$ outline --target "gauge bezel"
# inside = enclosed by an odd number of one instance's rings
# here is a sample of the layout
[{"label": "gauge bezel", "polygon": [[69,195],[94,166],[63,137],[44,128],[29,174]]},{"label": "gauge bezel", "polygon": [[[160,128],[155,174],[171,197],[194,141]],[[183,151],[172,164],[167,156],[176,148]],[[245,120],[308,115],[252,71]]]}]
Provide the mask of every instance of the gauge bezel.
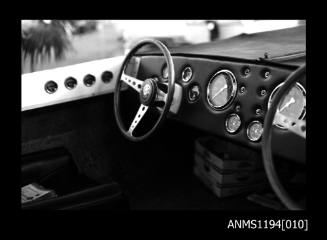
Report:
[{"label": "gauge bezel", "polygon": [[263,130],[264,128],[262,122],[261,122],[257,120],[254,120],[252,121],[248,124],[246,134],[247,132],[247,137],[250,141],[255,142],[257,142],[261,139],[262,135],[261,133],[260,137],[256,140],[250,137],[249,133],[250,129],[250,127],[256,123],[262,124],[261,125]]},{"label": "gauge bezel", "polygon": [[[270,95],[268,100],[267,109],[269,109],[271,104],[272,98],[276,92],[284,83],[283,81],[282,83],[281,83],[275,87]],[[299,120],[303,120],[305,118],[306,112],[306,99],[305,100],[305,104],[299,117]],[[305,98],[306,98],[306,90],[305,89],[300,83],[296,82],[296,86],[299,87],[300,90]],[[275,126],[281,129],[286,130],[287,128],[277,123],[276,122]],[[295,87],[294,85],[293,87]]]},{"label": "gauge bezel", "polygon": [[[242,123],[241,119],[239,115],[235,113],[231,113],[233,114],[230,114],[226,117],[225,122],[225,128],[227,132],[231,134],[235,134],[241,127]],[[234,131],[233,131],[228,128],[228,121],[231,117],[235,116],[236,116],[240,122],[240,126]]]},{"label": "gauge bezel", "polygon": [[[182,72],[182,81],[185,83],[187,83],[192,79],[193,75],[193,69],[189,66],[188,66],[184,68]],[[187,81],[184,77],[184,74],[186,70],[190,70],[191,74],[188,80]]]},{"label": "gauge bezel", "polygon": [[[234,75],[231,71],[224,69],[222,70],[220,70],[213,75],[209,81],[207,87],[207,94],[206,98],[209,105],[212,109],[220,111],[225,109],[231,105],[236,96],[237,90],[237,83],[236,79]],[[218,75],[223,73],[223,74],[227,74],[232,80],[232,91],[231,96],[226,103],[222,106],[214,106],[216,105],[212,103],[209,96],[210,91],[210,87],[212,83],[212,82],[216,77]]]}]

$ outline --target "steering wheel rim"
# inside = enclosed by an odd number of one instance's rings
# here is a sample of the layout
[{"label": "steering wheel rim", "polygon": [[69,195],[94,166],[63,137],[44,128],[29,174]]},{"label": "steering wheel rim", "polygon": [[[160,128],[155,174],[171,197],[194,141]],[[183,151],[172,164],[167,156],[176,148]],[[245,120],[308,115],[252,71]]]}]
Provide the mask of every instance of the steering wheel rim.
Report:
[{"label": "steering wheel rim", "polygon": [[262,150],[264,167],[269,181],[271,186],[276,194],[282,202],[288,209],[293,210],[304,210],[301,206],[293,200],[285,189],[280,181],[275,168],[273,161],[272,153],[271,148],[271,136],[274,117],[280,102],[283,97],[296,83],[299,78],[306,73],[306,64],[302,66],[290,75],[282,86],[277,92],[274,98],[266,115],[264,122],[264,127],[262,139]]},{"label": "steering wheel rim", "polygon": [[[125,58],[120,69],[117,80],[115,88],[114,97],[114,109],[115,117],[118,127],[125,137],[132,141],[141,141],[149,137],[161,126],[165,119],[168,113],[173,100],[175,80],[175,74],[173,61],[169,51],[167,47],[161,42],[157,40],[153,39],[144,39],[137,43],[130,51]],[[154,82],[148,83],[154,88],[150,91],[156,91],[155,96],[155,100],[160,95],[158,91],[161,91],[161,95],[160,98],[164,99],[165,104],[162,110],[158,119],[153,127],[146,133],[141,136],[133,136],[133,131],[141,120],[142,118],[145,113],[142,107],[142,98],[145,88],[150,88],[145,86],[146,83],[143,83],[140,92],[141,105],[128,131],[122,121],[120,113],[120,91],[122,82],[128,83],[124,78],[125,76],[130,77],[124,73],[124,72],[129,62],[138,50],[148,44],[152,44],[159,48],[163,54],[165,58],[168,69],[168,87],[167,94],[163,95],[164,94],[157,86]],[[138,121],[134,128],[133,125],[137,119]],[[132,88],[136,89],[134,86],[128,85]],[[141,119],[136,118],[141,115],[142,115]],[[131,77],[136,81],[138,79]],[[141,82],[149,80],[147,79]]]}]

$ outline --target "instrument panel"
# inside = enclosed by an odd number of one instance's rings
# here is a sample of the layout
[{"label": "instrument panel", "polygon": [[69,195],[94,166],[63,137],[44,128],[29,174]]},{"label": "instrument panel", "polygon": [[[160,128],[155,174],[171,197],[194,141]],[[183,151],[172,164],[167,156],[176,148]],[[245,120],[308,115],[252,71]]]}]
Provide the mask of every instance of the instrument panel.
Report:
[{"label": "instrument panel", "polygon": [[[172,56],[174,60],[176,81],[183,89],[183,97],[179,112],[171,117],[186,124],[241,144],[252,148],[259,149],[264,125],[264,117],[275,94],[286,79],[296,68],[295,66],[276,66],[255,62],[236,60],[238,61],[214,58],[209,58],[189,56]],[[305,79],[302,79],[289,93],[280,104],[279,111],[287,116],[295,117],[301,119],[305,119],[306,100]],[[163,80],[164,59],[160,56],[142,56],[139,71],[139,78],[146,78],[155,75]],[[273,130],[273,134],[279,140],[280,148],[284,148],[285,143],[294,141],[293,134],[286,130],[276,122],[276,126]],[[289,153],[284,153],[280,150],[278,153],[292,158]]]}]

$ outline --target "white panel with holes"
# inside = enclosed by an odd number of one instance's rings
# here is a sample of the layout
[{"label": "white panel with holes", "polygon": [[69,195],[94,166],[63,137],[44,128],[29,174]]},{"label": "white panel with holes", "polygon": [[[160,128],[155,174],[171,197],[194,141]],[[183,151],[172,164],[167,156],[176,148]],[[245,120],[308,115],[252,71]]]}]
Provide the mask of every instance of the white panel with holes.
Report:
[{"label": "white panel with holes", "polygon": [[[22,74],[21,85],[22,83],[21,102],[22,106],[21,107],[22,111],[56,104],[89,97],[109,93],[114,91],[118,73],[122,63],[124,56],[123,56],[94,61],[73,65],[26,74]],[[46,92],[45,85],[49,81],[53,81],[57,83],[58,89],[53,93]],[[66,87],[64,82],[68,77],[72,77],[76,79],[77,83],[76,87],[70,90]],[[91,86],[88,87],[84,84],[83,79],[87,74],[93,75],[96,79],[95,83]],[[111,71],[113,75],[112,81],[106,83],[102,81],[101,76],[104,71]]]}]

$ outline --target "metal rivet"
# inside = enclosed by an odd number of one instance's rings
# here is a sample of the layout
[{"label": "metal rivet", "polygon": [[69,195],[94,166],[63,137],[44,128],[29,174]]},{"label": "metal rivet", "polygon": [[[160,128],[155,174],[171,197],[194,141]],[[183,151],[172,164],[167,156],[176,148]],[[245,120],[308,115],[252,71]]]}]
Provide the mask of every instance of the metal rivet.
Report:
[{"label": "metal rivet", "polygon": [[235,108],[236,111],[239,112],[241,108],[241,106],[240,105],[236,105]]},{"label": "metal rivet", "polygon": [[265,96],[267,92],[265,91],[267,90],[263,89],[260,91],[260,95],[263,96]]},{"label": "metal rivet", "polygon": [[248,75],[250,73],[250,69],[248,68],[247,67],[244,71],[244,75]]},{"label": "metal rivet", "polygon": [[257,115],[261,115],[262,111],[259,107],[258,110],[257,108],[255,112],[256,114]]}]

